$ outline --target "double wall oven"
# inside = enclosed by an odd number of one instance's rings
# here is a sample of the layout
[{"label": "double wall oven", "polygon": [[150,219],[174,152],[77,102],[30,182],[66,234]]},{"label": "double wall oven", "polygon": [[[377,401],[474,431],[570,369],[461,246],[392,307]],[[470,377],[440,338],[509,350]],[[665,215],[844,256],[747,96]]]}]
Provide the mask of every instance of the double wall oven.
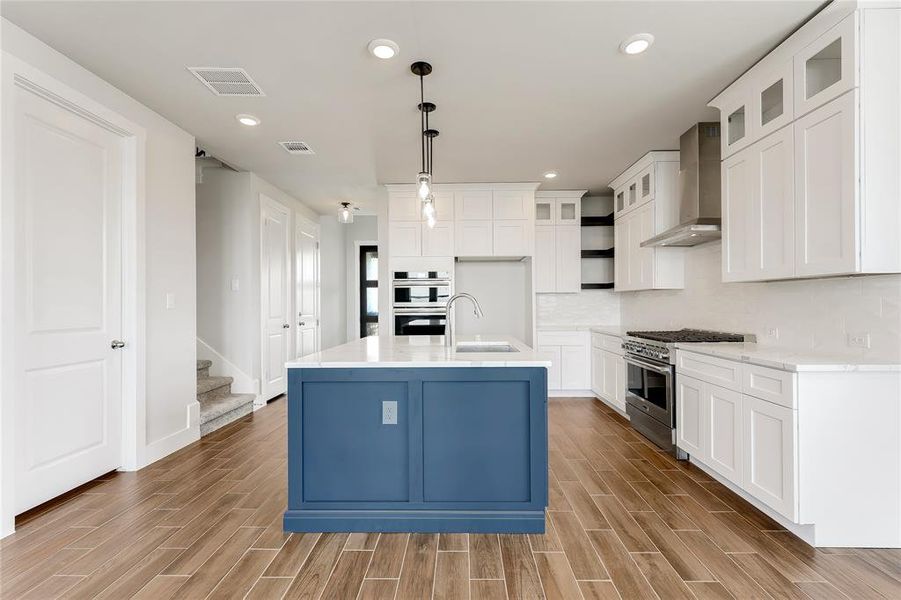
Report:
[{"label": "double wall oven", "polygon": [[392,283],[394,323],[394,335],[444,335],[446,324],[446,304],[451,295],[451,278],[449,273],[440,271],[394,271]]}]

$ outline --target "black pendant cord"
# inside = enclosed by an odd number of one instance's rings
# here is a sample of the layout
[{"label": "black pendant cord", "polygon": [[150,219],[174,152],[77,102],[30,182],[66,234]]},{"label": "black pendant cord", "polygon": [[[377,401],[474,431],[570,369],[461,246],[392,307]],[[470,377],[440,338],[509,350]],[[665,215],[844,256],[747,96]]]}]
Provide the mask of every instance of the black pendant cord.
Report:
[{"label": "black pendant cord", "polygon": [[426,154],[426,171],[431,177],[432,173],[432,138],[425,135],[425,132],[429,130],[429,112],[423,111],[425,114],[425,129],[423,133],[423,137],[427,145]]},{"label": "black pendant cord", "polygon": [[424,104],[424,75],[420,74],[421,102],[420,101],[421,123],[421,154],[422,152],[421,162],[422,172],[426,172],[426,150],[425,131],[427,128],[427,121],[428,117],[426,112],[423,108]]}]

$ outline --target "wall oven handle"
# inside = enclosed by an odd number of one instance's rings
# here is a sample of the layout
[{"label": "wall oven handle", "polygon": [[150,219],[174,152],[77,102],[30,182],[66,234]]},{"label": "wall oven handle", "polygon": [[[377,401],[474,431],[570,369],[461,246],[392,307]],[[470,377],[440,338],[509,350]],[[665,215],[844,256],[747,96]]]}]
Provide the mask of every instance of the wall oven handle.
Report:
[{"label": "wall oven handle", "polygon": [[422,280],[396,280],[393,281],[395,287],[407,287],[411,288],[416,287],[446,287],[450,285],[450,280],[430,280],[426,279]]},{"label": "wall oven handle", "polygon": [[630,356],[624,356],[625,361],[641,368],[643,368],[665,375],[670,375],[672,370],[668,367],[664,367],[640,360]]}]

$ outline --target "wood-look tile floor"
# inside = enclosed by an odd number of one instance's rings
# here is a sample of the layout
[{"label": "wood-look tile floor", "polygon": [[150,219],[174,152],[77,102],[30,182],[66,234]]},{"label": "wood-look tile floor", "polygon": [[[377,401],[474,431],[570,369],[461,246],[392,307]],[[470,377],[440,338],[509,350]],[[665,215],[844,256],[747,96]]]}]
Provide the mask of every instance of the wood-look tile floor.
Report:
[{"label": "wood-look tile floor", "polygon": [[660,453],[629,428],[624,420],[598,401],[567,399],[550,401],[550,504],[545,535],[331,534],[284,534],[280,522],[286,502],[285,463],[285,400],[281,400],[136,473],[111,474],[18,518],[16,533],[0,542],[2,573],[0,596],[5,599],[95,598],[190,599],[215,598],[441,599],[548,598],[584,599],[771,598],[857,599],[901,598],[901,550],[812,549],[700,471]]}]

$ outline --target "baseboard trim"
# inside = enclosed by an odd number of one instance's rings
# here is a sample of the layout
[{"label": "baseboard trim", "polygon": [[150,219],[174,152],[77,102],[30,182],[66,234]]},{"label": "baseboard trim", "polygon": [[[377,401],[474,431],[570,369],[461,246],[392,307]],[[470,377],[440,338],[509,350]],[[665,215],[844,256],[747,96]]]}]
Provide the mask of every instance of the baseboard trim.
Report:
[{"label": "baseboard trim", "polygon": [[234,394],[254,394],[257,398],[255,402],[259,401],[260,393],[259,380],[254,379],[223,356],[202,339],[197,336],[197,358],[213,361],[210,370],[211,375],[233,377],[231,389]]},{"label": "baseboard trim", "polygon": [[528,511],[481,511],[447,510],[422,511],[410,510],[382,511],[350,511],[298,510],[288,509],[284,514],[283,524],[285,531],[300,532],[393,532],[442,533],[545,533],[545,519],[544,510]]},{"label": "baseboard trim", "polygon": [[594,398],[595,398],[618,413],[620,415],[627,420],[631,419],[625,411],[608,400],[600,395],[594,394]]},{"label": "baseboard trim", "polygon": [[200,404],[195,401],[186,406],[187,420],[186,427],[168,435],[147,445],[144,454],[144,460],[141,467],[147,466],[200,439],[199,416]]}]

